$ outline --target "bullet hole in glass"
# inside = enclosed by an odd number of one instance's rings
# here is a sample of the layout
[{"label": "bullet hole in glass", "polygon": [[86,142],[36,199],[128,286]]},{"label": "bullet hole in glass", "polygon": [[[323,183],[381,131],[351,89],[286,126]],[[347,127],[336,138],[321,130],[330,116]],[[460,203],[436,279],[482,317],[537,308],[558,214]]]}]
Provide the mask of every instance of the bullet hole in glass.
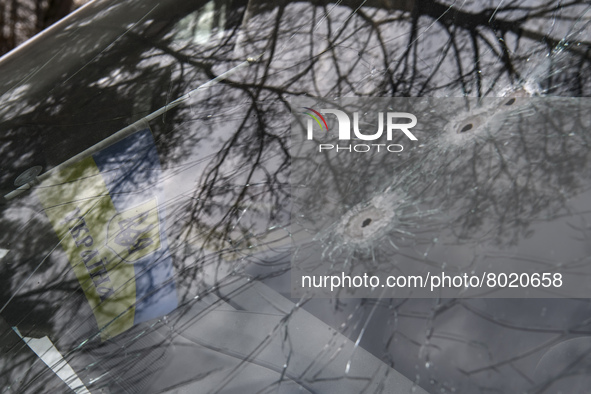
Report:
[{"label": "bullet hole in glass", "polygon": [[372,221],[372,219],[368,218],[366,219],[362,222],[362,226],[360,227],[365,227],[369,225]]},{"label": "bullet hole in glass", "polygon": [[473,124],[471,123],[470,123],[466,125],[458,132],[462,133],[470,130],[473,128]]}]

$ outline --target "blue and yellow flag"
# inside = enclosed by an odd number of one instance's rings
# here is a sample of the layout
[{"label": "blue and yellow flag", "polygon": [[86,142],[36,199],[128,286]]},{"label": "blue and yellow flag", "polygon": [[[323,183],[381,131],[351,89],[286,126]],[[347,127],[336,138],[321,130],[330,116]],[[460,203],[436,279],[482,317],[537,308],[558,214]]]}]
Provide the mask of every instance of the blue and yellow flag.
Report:
[{"label": "blue and yellow flag", "polygon": [[159,159],[150,130],[146,129],[129,136],[117,143],[73,165],[54,174],[39,186],[37,194],[58,236],[95,316],[103,340],[117,335],[137,324],[166,314],[176,308],[178,304],[171,257],[166,237],[164,200]]}]

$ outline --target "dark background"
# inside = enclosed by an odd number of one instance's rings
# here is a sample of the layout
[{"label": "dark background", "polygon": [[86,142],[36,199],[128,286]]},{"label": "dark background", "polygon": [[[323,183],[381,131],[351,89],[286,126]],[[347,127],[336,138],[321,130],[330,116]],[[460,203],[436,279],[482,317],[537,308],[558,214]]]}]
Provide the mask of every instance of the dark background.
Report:
[{"label": "dark background", "polygon": [[25,41],[48,27],[89,1],[90,0],[0,0],[0,56],[8,52]]}]

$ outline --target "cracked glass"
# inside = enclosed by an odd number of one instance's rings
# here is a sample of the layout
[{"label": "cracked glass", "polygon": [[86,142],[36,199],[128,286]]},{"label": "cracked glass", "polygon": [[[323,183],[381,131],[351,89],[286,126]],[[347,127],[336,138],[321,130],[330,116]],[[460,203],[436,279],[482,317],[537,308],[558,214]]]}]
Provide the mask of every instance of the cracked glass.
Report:
[{"label": "cracked glass", "polygon": [[[589,267],[589,120],[591,6],[584,1],[394,1],[276,2],[237,0],[182,2],[95,0],[22,47],[0,59],[0,223],[0,385],[2,392],[151,393],[584,393],[590,384]],[[305,289],[292,289],[299,273],[294,261],[340,273],[350,268],[366,272],[376,260],[388,264],[386,273],[398,275],[409,267],[437,272],[461,260],[457,273],[469,273],[476,263],[495,268],[522,265],[553,273],[568,272],[579,280],[568,297],[517,295],[436,294],[422,297],[367,289],[362,292],[324,289],[321,297]],[[320,118],[322,109],[348,102],[395,102],[398,115],[383,120],[393,123],[420,107],[415,141],[397,132],[392,155],[336,155],[321,161],[297,147],[291,124],[299,119],[302,127],[337,129],[333,114]],[[357,109],[360,135],[374,132],[377,118]],[[425,115],[443,123],[434,132],[420,128]],[[527,133],[506,123],[518,118],[528,124]]]}]

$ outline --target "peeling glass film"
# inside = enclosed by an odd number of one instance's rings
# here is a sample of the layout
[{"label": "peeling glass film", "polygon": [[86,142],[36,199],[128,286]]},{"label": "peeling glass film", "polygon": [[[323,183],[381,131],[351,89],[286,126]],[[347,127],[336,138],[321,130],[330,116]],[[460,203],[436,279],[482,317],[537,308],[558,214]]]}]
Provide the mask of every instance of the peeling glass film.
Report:
[{"label": "peeling glass film", "polygon": [[[588,299],[413,298],[377,292],[352,298],[342,291],[317,299],[306,293],[292,299],[292,256],[362,269],[361,260],[404,258],[421,268],[440,269],[444,260],[500,266],[519,261],[541,269],[561,264],[587,285],[589,221],[588,176],[588,102],[589,88],[589,5],[583,2],[511,2],[361,1],[273,3],[241,0],[200,2],[93,2],[64,23],[0,61],[1,172],[0,301],[0,381],[3,392],[64,392],[121,393],[148,392],[259,393],[584,392],[588,385]],[[355,177],[342,169],[354,167],[345,157],[317,167],[293,186],[289,181],[309,166],[299,166],[290,132],[293,100],[330,102],[359,97],[412,97],[429,116],[446,120],[435,133],[416,129],[416,142],[399,133],[393,139],[404,148],[391,163],[376,155],[355,157]],[[518,116],[529,120],[535,133],[521,134],[502,125]],[[300,108],[316,131],[335,126],[326,114],[326,124],[312,111]],[[363,136],[377,131],[377,118],[359,114],[358,125]],[[315,195],[302,205],[297,192],[303,181],[312,184]],[[528,254],[516,255],[513,250],[544,239],[554,240]],[[339,178],[329,188],[310,182],[326,172]],[[537,100],[552,104],[540,118],[529,107]],[[454,105],[430,113],[428,105],[453,99]],[[297,216],[296,206],[319,215]]]}]

